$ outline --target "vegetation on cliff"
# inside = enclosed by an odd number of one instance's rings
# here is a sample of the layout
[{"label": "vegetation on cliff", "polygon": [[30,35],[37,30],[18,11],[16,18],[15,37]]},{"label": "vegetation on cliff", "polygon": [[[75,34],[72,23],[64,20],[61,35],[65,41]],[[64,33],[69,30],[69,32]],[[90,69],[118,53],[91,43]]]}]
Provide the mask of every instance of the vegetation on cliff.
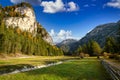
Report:
[{"label": "vegetation on cliff", "polygon": [[[62,50],[61,50],[55,46],[54,46],[50,44],[44,40],[43,40],[42,36],[46,36],[47,33],[44,33],[43,34],[43,30],[45,32],[45,30],[37,29],[40,30],[42,31],[42,32],[38,31],[37,31],[35,36],[31,33],[28,31],[23,31],[20,29],[19,28],[19,27],[14,28],[11,26],[8,28],[5,24],[3,18],[6,17],[4,16],[8,17],[10,16],[6,15],[8,16],[5,15],[7,14],[3,14],[6,12],[7,9],[7,13],[9,9],[10,11],[10,13],[12,12],[11,10],[15,7],[2,8],[2,5],[0,8],[0,16],[1,14],[0,19],[0,53],[3,54],[17,53],[21,53],[30,55],[34,55],[49,56],[54,56],[63,55],[63,54]],[[20,5],[24,6],[21,4],[27,5],[23,3],[22,3],[19,5],[17,6],[22,6]],[[10,14],[9,15],[12,16],[14,15],[11,14]],[[13,11],[14,14],[14,9]],[[14,17],[15,16],[16,16],[15,14]],[[38,27],[39,29],[39,26]],[[43,35],[40,35],[41,34]]]}]

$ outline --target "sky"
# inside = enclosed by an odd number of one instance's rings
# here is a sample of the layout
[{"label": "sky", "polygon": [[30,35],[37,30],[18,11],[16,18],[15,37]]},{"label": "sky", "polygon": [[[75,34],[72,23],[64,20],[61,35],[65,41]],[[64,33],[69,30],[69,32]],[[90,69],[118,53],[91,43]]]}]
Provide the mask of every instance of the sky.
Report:
[{"label": "sky", "polygon": [[12,5],[17,4],[21,2],[27,2],[31,4],[33,6],[35,13],[37,21],[47,30],[52,37],[54,42],[57,43],[62,41],[63,40],[71,38],[79,40],[80,39],[86,35],[89,32],[97,26],[103,24],[107,23],[116,22],[119,20],[120,20],[120,0],[0,0],[0,3],[3,7]]}]

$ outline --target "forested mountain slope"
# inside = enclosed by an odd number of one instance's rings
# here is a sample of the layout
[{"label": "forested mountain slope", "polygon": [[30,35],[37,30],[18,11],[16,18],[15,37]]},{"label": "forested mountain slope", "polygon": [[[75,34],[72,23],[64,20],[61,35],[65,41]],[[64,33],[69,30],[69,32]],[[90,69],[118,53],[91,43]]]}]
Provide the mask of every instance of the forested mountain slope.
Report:
[{"label": "forested mountain slope", "polygon": [[78,43],[80,44],[78,45],[81,45],[88,42],[88,41],[93,40],[97,41],[100,45],[102,47],[103,47],[105,43],[105,39],[108,37],[112,37],[116,38],[119,36],[117,35],[120,23],[120,21],[119,21],[115,23],[110,23],[102,25],[97,26],[97,27],[88,33],[85,35],[87,36],[85,36],[81,39],[80,39]]},{"label": "forested mountain slope", "polygon": [[46,55],[44,56],[51,55],[61,55],[63,54],[61,50],[55,46],[51,44],[53,44],[53,42],[51,37],[48,33],[36,20],[36,19],[33,8],[32,7],[30,4],[24,2],[13,6],[8,6],[4,8],[0,7],[0,39],[0,52],[1,54],[6,53],[6,54],[15,53],[22,53],[32,55]]},{"label": "forested mountain slope", "polygon": [[[70,45],[69,48],[67,52],[69,52],[67,54],[71,53],[74,54],[78,48],[78,47],[88,43],[89,41],[93,40],[97,42],[100,46],[102,48],[103,48],[105,44],[106,38],[111,37],[112,37],[116,40],[117,39],[119,35],[118,36],[118,31],[120,27],[120,21],[119,21],[115,23],[109,23],[101,25],[98,26],[88,33],[82,38],[78,41],[77,40],[74,44],[73,42],[71,47]],[[63,46],[66,48],[68,47]],[[66,45],[68,44],[63,44]]]}]

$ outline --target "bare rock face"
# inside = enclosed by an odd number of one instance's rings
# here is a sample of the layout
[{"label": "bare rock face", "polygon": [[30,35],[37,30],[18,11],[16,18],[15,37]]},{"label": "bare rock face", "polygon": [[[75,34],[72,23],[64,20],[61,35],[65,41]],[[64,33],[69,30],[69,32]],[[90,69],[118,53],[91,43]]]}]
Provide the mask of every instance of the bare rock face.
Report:
[{"label": "bare rock face", "polygon": [[[8,17],[4,18],[4,21],[7,27],[11,27],[15,28],[18,27],[23,31],[27,31],[33,33],[35,35],[37,32],[37,23],[35,15],[33,9],[29,7],[25,6],[23,6],[15,8],[15,12],[18,12],[22,15],[26,15],[23,17]],[[51,37],[48,33],[49,32],[45,32],[48,34],[44,36],[41,37],[44,39],[44,40],[51,44],[53,44],[53,41]]]},{"label": "bare rock face", "polygon": [[13,28],[18,27],[22,30],[24,31],[35,32],[37,28],[36,19],[34,13],[34,12],[31,8],[27,7],[19,7],[15,9],[15,12],[20,12],[22,16],[24,14],[27,16],[23,17],[9,17],[5,18],[5,24],[8,26],[6,27],[12,26]]},{"label": "bare rock face", "polygon": [[53,45],[53,41],[52,37],[48,34],[42,38],[44,39],[44,40]]}]

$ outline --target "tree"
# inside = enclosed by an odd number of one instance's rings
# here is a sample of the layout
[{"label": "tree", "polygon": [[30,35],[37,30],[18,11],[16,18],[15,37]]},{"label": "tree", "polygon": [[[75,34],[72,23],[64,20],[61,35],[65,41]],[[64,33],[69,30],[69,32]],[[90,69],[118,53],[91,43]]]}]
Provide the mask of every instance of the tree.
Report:
[{"label": "tree", "polygon": [[83,51],[82,52],[82,47],[80,45],[78,49],[77,48],[77,53],[82,53]]},{"label": "tree", "polygon": [[116,51],[116,43],[113,37],[108,37],[106,40],[104,48],[104,51],[108,53],[115,53]]},{"label": "tree", "polygon": [[76,52],[78,53],[82,53],[89,54],[92,56],[96,56],[95,55],[99,56],[102,50],[100,46],[96,41],[92,40],[89,41],[89,42],[79,47]]},{"label": "tree", "polygon": [[118,41],[117,46],[119,47],[117,47],[119,55],[120,53],[120,22],[119,25],[118,36],[117,43]]},{"label": "tree", "polygon": [[96,41],[92,41],[92,45],[90,46],[92,46],[93,54],[99,56],[102,50],[100,46]]},{"label": "tree", "polygon": [[[25,16],[20,14],[22,13],[18,12],[15,12],[15,10],[17,7],[26,6],[30,7],[32,6],[27,3],[22,3],[20,4],[19,4],[15,6],[8,6],[4,8],[3,9],[1,5],[0,8],[0,53],[5,53],[9,54],[14,53],[21,53],[30,55],[34,55],[49,56],[54,56],[63,55],[63,54],[62,50],[58,48],[55,46],[51,45],[47,42],[43,40],[43,37],[47,36],[48,34],[46,30],[38,23],[37,26],[38,30],[37,28],[36,35],[33,35],[35,34],[28,32],[30,31],[22,31],[19,27],[13,28],[12,26],[6,27],[4,21],[3,21],[4,19],[2,18],[10,16],[11,18],[11,16],[15,17],[20,16],[18,17],[23,17]],[[49,48],[49,52],[48,50]]]}]

